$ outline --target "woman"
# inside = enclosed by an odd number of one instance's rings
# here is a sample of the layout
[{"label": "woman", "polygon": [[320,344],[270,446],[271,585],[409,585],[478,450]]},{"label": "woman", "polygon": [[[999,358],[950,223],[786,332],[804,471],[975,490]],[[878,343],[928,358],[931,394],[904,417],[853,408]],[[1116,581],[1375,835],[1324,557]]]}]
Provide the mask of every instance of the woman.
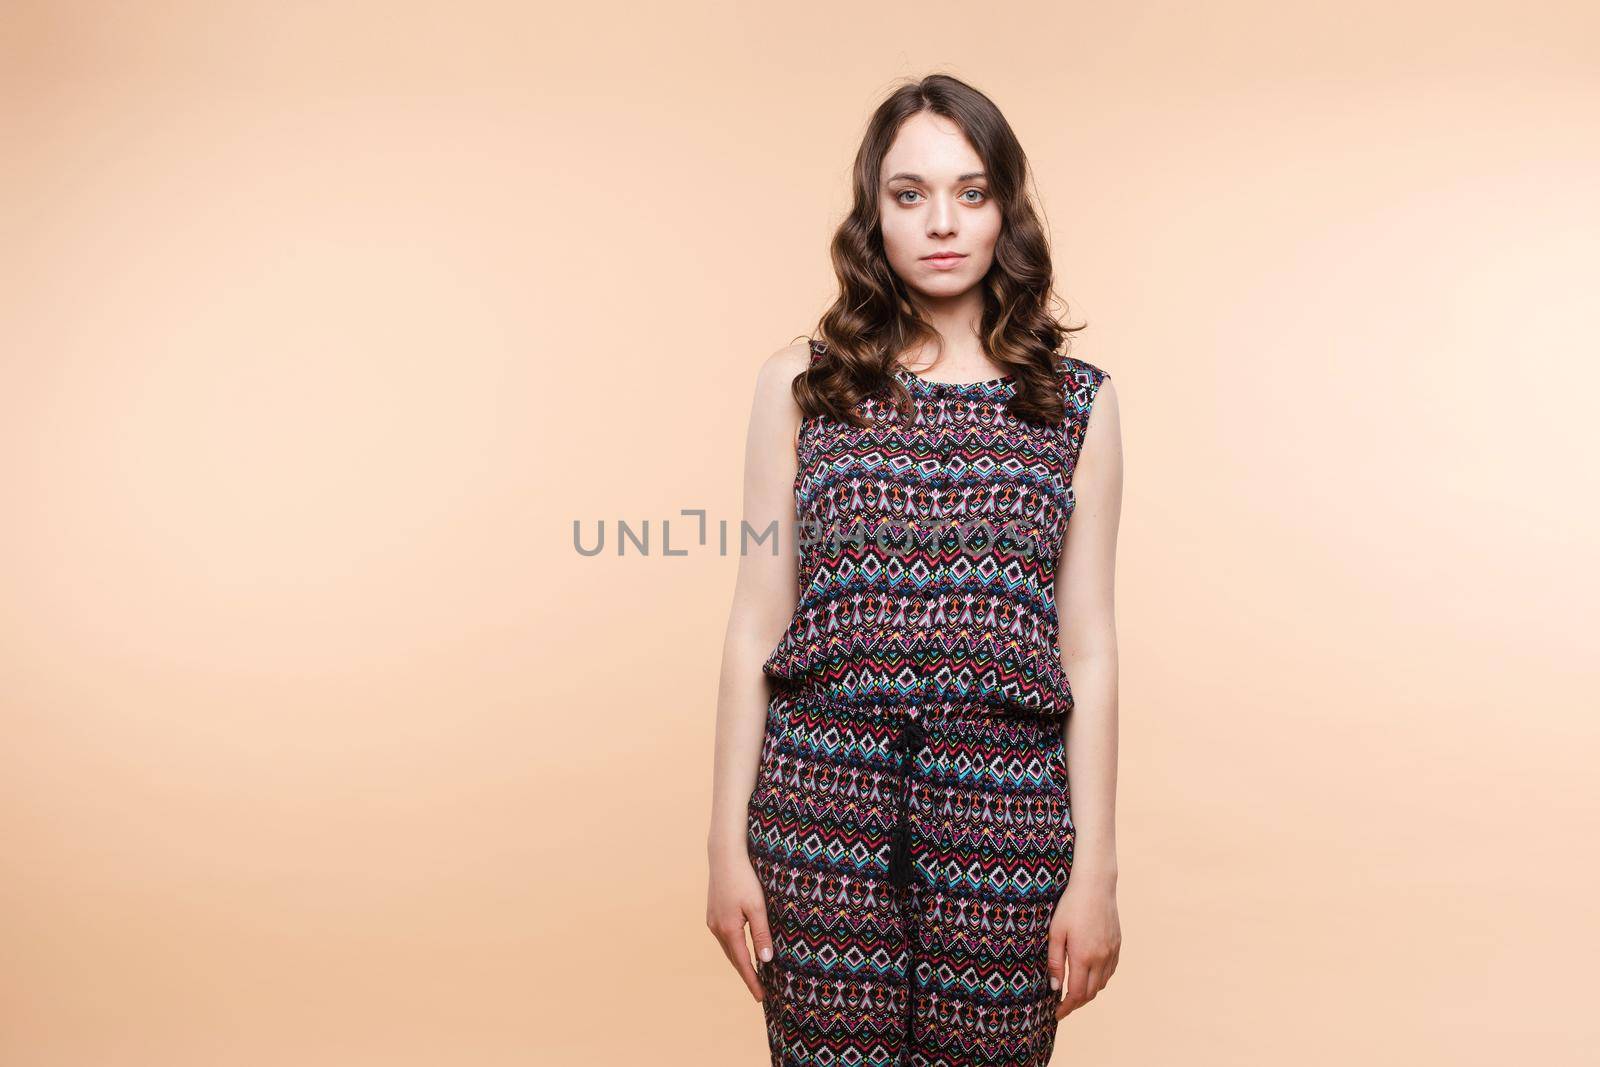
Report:
[{"label": "woman", "polygon": [[708,924],[763,1009],[774,1067],[801,1063],[1046,1065],[1060,1019],[1103,989],[1119,957],[1114,824],[1117,676],[1112,580],[1122,484],[1116,397],[1106,371],[1064,352],[1070,333],[1048,310],[1052,276],[1045,234],[1022,188],[1027,162],[1008,124],[987,97],[954,78],[937,74],[900,88],[875,112],[854,166],[855,205],[832,243],[841,291],[814,338],[774,353],[759,372],[747,446],[744,504],[747,531],[722,663],[710,855]]}]

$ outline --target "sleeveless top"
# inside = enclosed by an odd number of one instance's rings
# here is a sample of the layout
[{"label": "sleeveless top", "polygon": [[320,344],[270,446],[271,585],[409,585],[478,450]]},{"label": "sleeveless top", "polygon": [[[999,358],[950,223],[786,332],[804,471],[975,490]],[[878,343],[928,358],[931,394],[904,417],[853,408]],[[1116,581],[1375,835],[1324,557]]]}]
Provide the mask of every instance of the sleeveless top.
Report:
[{"label": "sleeveless top", "polygon": [[[1016,385],[1011,375],[973,383],[928,382],[902,368],[894,371],[912,396],[911,415],[903,419],[884,396],[866,396],[855,409],[875,424],[862,430],[826,415],[807,416],[800,425],[794,486],[799,590],[793,617],[761,668],[777,687],[801,686],[827,700],[848,705],[951,705],[968,714],[1033,717],[1059,725],[1074,703],[1061,659],[1055,589],[1056,567],[1075,500],[1073,478],[1093,402],[1108,372],[1060,351],[1054,355],[1065,406],[1064,423],[1051,426],[1025,423],[1003,407]],[[826,342],[811,341],[812,363],[822,356]]]}]

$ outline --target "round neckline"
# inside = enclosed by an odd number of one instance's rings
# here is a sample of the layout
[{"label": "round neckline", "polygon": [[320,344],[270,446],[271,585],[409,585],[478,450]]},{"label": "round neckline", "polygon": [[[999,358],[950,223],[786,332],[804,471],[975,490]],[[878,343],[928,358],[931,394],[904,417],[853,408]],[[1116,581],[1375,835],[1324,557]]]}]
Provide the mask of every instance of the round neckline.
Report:
[{"label": "round neckline", "polygon": [[896,367],[896,373],[904,379],[908,379],[925,386],[938,389],[958,389],[991,388],[1008,384],[1014,380],[1014,375],[1008,374],[989,379],[967,382],[951,382],[924,378],[902,367]]}]

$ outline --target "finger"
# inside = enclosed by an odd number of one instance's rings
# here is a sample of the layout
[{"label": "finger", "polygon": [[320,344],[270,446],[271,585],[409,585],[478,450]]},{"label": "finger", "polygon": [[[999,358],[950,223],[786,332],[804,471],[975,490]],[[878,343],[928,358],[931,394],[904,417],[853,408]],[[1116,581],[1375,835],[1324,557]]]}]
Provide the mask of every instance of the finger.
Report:
[{"label": "finger", "polygon": [[1065,980],[1066,932],[1062,931],[1052,931],[1048,939],[1047,969],[1051,989],[1059,992]]},{"label": "finger", "polygon": [[763,962],[770,962],[774,954],[773,942],[767,915],[764,905],[757,905],[751,909],[748,918],[751,936],[756,957]]},{"label": "finger", "polygon": [[1101,989],[1105,988],[1109,983],[1111,976],[1115,973],[1118,961],[1117,953],[1113,952],[1102,967]]},{"label": "finger", "polygon": [[1092,988],[1096,994],[1108,986],[1111,978],[1117,968],[1118,954],[1116,949],[1112,949],[1107,954],[1095,967],[1095,978]]},{"label": "finger", "polygon": [[1062,1018],[1086,1002],[1087,976],[1087,969],[1085,965],[1069,958],[1069,969],[1066,993],[1057,1009],[1057,1020]]},{"label": "finger", "polygon": [[1104,984],[1104,971],[1102,966],[1090,965],[1087,969],[1085,981],[1085,1001],[1093,1000]]},{"label": "finger", "polygon": [[1064,1018],[1068,1011],[1067,1000],[1072,994],[1072,985],[1070,979],[1070,969],[1071,959],[1069,955],[1066,959],[1067,972],[1063,977],[1060,996],[1055,1007],[1055,1015],[1058,1020]]},{"label": "finger", "polygon": [[739,972],[754,999],[759,1002],[764,999],[764,991],[751,963],[750,953],[742,926],[730,931],[718,934],[718,940],[729,960]]}]

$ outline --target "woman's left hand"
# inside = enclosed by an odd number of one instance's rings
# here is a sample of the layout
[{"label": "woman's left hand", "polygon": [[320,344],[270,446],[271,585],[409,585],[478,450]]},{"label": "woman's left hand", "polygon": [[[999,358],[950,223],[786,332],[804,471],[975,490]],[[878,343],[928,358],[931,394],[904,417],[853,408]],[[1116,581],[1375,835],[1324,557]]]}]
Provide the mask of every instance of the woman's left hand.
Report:
[{"label": "woman's left hand", "polygon": [[1049,935],[1048,966],[1052,988],[1061,989],[1065,978],[1063,996],[1056,1009],[1058,1021],[1093,998],[1104,988],[1117,965],[1121,942],[1121,935],[1114,887],[1098,884],[1084,871],[1085,878],[1071,877],[1053,915]]}]

